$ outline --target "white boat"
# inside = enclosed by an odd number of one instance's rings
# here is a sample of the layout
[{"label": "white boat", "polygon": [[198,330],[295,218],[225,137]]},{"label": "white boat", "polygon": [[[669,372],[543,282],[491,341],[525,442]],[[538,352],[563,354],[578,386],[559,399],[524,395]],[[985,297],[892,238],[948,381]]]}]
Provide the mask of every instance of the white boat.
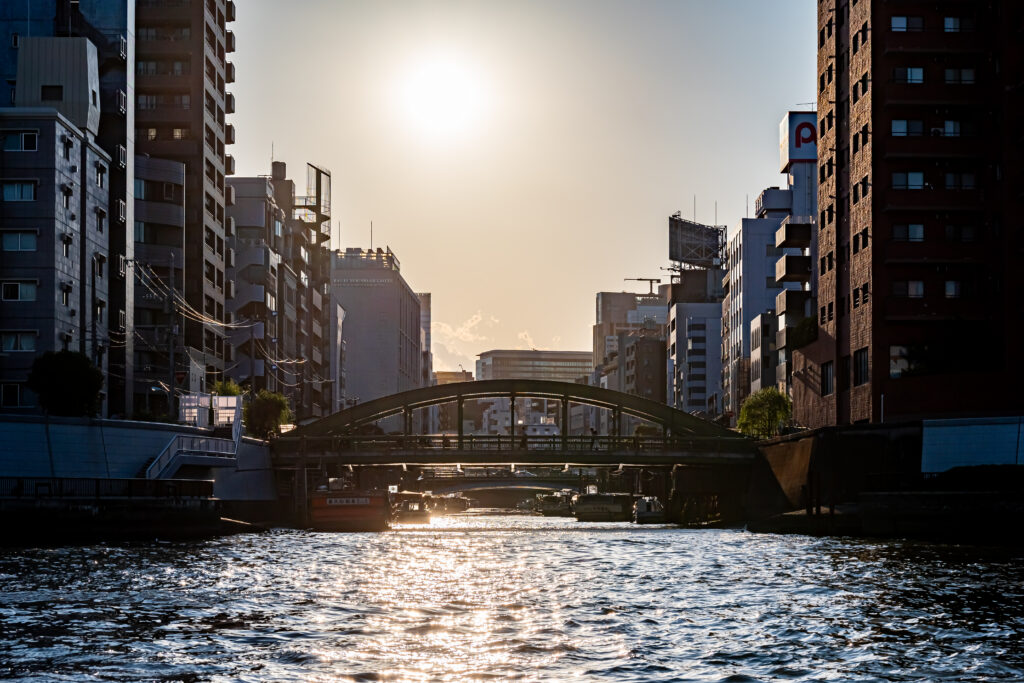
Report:
[{"label": "white boat", "polygon": [[633,509],[633,522],[639,524],[657,524],[665,522],[665,512],[664,507],[660,501],[656,497],[650,496],[644,496],[636,500]]}]

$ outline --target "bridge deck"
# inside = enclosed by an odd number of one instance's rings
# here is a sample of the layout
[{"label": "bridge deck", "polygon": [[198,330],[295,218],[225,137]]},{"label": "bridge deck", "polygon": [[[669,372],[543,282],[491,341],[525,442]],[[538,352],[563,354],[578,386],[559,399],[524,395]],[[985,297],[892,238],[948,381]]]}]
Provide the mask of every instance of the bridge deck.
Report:
[{"label": "bridge deck", "polygon": [[594,450],[468,449],[397,448],[386,450],[365,450],[356,448],[351,450],[322,450],[311,448],[304,454],[291,450],[275,453],[274,460],[277,466],[295,465],[302,460],[320,460],[331,463],[374,466],[459,464],[468,465],[504,465],[513,464],[563,466],[616,466],[624,464],[632,466],[710,465],[747,464],[754,460],[754,452],[717,452],[705,450],[638,450],[628,449]]}]

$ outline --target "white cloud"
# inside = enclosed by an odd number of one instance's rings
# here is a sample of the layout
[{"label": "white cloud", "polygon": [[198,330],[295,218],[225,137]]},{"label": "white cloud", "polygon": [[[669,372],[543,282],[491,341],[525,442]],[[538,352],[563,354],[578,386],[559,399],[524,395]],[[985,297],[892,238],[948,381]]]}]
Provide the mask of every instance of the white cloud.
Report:
[{"label": "white cloud", "polygon": [[519,348],[536,349],[540,349],[528,331],[525,330],[518,333],[517,336],[521,343]]},{"label": "white cloud", "polygon": [[437,320],[432,322],[432,341],[435,370],[457,370],[461,364],[465,370],[474,371],[477,351],[483,342],[490,340],[489,331],[499,323],[498,319],[492,315],[486,320],[479,310],[466,320],[456,325]]}]

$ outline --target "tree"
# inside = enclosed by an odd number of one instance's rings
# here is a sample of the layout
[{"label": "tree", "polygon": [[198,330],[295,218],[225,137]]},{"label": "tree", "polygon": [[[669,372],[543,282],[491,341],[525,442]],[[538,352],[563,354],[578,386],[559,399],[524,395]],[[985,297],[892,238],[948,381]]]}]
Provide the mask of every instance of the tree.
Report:
[{"label": "tree", "polygon": [[213,385],[210,393],[223,396],[240,396],[242,393],[242,388],[233,379],[228,379],[224,380],[220,380]]},{"label": "tree", "polygon": [[759,438],[767,438],[778,434],[780,424],[788,422],[792,413],[792,405],[789,397],[781,393],[774,387],[766,387],[749,396],[742,404],[737,425],[742,433]]},{"label": "tree", "polygon": [[281,394],[262,389],[244,408],[244,422],[249,433],[259,438],[268,438],[270,434],[278,432],[282,424],[288,423],[291,419],[291,412],[286,398]]},{"label": "tree", "polygon": [[79,352],[63,351],[55,352],[49,351],[35,359],[28,377],[28,388],[38,396],[40,405],[47,414],[58,416],[90,416],[95,415],[101,404],[100,394],[104,379],[102,373],[85,354]]}]

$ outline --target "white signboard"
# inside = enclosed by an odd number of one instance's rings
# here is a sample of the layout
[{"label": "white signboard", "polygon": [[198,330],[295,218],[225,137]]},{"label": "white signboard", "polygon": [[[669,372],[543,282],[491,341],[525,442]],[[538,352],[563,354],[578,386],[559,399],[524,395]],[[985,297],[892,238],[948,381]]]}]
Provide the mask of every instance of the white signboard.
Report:
[{"label": "white signboard", "polygon": [[780,154],[781,172],[787,172],[791,163],[816,161],[817,157],[816,145],[817,141],[816,112],[788,112],[780,124]]}]

